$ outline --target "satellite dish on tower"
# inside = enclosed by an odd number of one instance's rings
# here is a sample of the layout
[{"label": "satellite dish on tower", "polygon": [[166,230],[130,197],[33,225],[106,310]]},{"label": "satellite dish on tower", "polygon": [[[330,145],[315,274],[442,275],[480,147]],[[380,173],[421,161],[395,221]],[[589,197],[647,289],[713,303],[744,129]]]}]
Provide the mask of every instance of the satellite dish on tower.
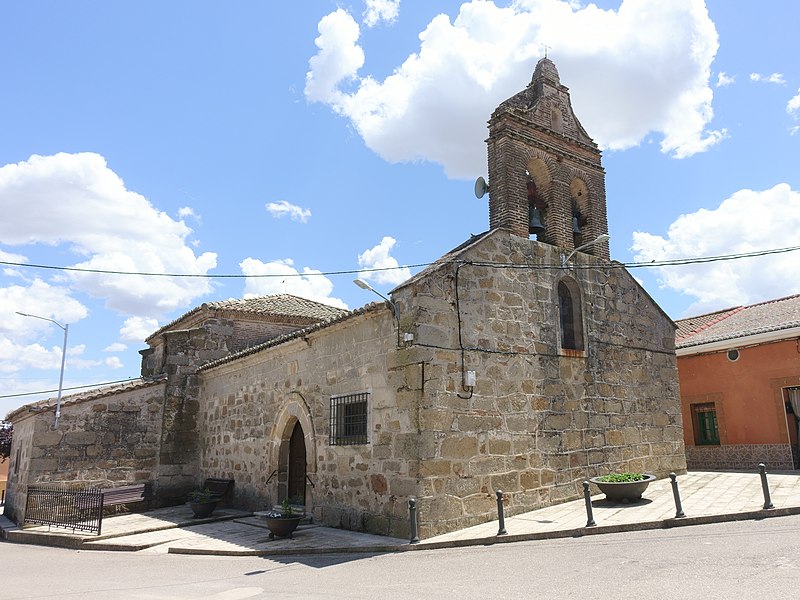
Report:
[{"label": "satellite dish on tower", "polygon": [[489,191],[489,186],[483,177],[479,176],[475,183],[474,190],[475,196],[479,199],[483,197],[485,193]]}]

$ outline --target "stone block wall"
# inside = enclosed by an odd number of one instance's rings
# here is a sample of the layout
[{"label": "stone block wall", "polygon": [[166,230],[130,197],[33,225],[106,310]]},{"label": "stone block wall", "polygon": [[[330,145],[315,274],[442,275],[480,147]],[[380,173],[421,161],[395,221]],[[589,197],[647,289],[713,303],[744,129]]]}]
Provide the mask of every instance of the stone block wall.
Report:
[{"label": "stone block wall", "polygon": [[[322,330],[200,371],[200,421],[201,465],[199,478],[218,477],[234,479],[235,504],[243,508],[262,509],[280,502],[287,497],[288,440],[297,421],[302,425],[306,445],[307,473],[314,486],[306,485],[306,508],[324,525],[398,536],[407,535],[407,499],[417,493],[417,451],[425,436],[418,431],[417,408],[420,396],[421,366],[398,361],[393,313],[385,305],[376,305]],[[330,445],[330,397],[368,391],[368,444]]]},{"label": "stone block wall", "polygon": [[60,484],[71,488],[114,487],[153,480],[158,467],[164,388],[163,383],[143,384],[128,391],[118,389],[111,395],[94,396],[90,393],[64,401],[58,429],[53,431],[54,413],[52,409],[39,412],[25,411],[12,417],[14,429],[6,514],[16,521],[23,517],[28,486]]},{"label": "stone block wall", "polygon": [[[416,336],[410,361],[424,362],[426,386],[420,410],[420,535],[429,536],[496,518],[495,490],[503,489],[508,513],[513,514],[580,497],[584,479],[614,471],[646,471],[661,476],[686,470],[675,358],[673,324],[623,268],[581,254],[574,258],[575,269],[561,269],[562,250],[496,230],[458,257],[466,262],[441,266],[439,276],[427,276],[395,290],[393,296]],[[581,291],[585,352],[560,349],[557,283],[562,276],[573,277]],[[461,387],[464,370],[476,371],[478,385],[471,391]]]}]

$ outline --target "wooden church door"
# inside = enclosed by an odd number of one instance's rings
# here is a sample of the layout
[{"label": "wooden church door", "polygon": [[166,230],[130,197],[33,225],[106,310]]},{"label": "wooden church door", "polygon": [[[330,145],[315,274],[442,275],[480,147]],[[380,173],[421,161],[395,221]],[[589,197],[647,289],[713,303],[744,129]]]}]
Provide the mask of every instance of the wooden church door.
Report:
[{"label": "wooden church door", "polygon": [[296,504],[305,504],[306,462],[306,452],[304,436],[302,428],[299,422],[297,422],[291,435],[289,447],[288,490],[288,497],[290,501]]}]

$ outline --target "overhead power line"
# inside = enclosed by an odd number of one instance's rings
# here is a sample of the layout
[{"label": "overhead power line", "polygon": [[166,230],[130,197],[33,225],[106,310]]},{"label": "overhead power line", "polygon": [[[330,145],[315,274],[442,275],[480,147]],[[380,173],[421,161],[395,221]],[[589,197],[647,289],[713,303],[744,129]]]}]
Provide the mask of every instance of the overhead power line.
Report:
[{"label": "overhead power line", "polygon": [[[305,273],[232,274],[160,273],[94,269],[25,263],[6,261],[0,261],[0,265],[28,268],[99,274],[156,277],[184,278],[221,279],[250,279],[263,278],[350,275],[361,273],[391,271],[405,268],[409,269],[429,267],[436,262],[430,262],[379,268],[358,269]],[[676,266],[735,260],[739,259],[792,252],[800,250],[800,246],[790,247],[707,257],[682,258],[659,261],[619,263],[619,266],[627,268],[638,268]],[[562,268],[555,265],[523,265],[533,269],[543,269]],[[456,260],[442,262],[460,263],[464,261]],[[588,269],[593,268],[597,265],[589,265]],[[582,265],[573,265],[579,269]]]},{"label": "overhead power line", "polygon": [[[90,384],[86,385],[62,388],[63,391],[84,389],[129,382],[139,378],[130,378],[128,379]],[[12,394],[0,395],[0,399],[19,397],[38,395],[44,394],[57,393],[58,389],[53,389],[51,390],[45,390],[30,392]]]}]

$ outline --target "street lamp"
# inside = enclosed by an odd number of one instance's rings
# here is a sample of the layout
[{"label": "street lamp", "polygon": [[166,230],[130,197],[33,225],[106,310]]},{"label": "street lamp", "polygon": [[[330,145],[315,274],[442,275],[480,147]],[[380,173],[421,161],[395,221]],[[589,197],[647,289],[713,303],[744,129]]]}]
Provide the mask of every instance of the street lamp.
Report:
[{"label": "street lamp", "polygon": [[606,234],[602,234],[595,239],[576,248],[562,261],[562,268],[566,268],[569,261],[576,253],[587,248],[596,244],[604,242],[610,239],[610,235]]},{"label": "street lamp", "polygon": [[397,340],[398,348],[400,345],[400,320],[399,311],[395,303],[393,302],[387,297],[376,290],[366,282],[360,279],[354,279],[353,281],[359,288],[370,291],[382,298],[392,307],[397,325]]},{"label": "street lamp", "polygon": [[68,332],[68,324],[63,325],[57,321],[49,318],[31,314],[24,313],[17,311],[16,314],[26,317],[35,318],[53,323],[59,327],[64,331],[61,365],[57,401],[53,428],[57,429],[60,416],[60,409],[64,374]]}]

